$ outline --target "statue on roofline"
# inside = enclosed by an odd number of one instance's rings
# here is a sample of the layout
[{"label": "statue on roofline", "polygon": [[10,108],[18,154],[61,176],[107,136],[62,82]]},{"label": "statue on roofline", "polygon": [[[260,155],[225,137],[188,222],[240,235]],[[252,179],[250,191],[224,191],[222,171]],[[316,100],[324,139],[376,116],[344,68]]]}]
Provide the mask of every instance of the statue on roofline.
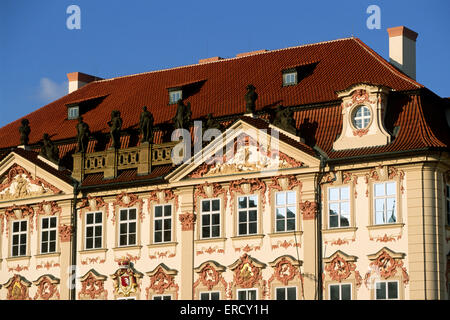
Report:
[{"label": "statue on roofline", "polygon": [[276,112],[275,117],[272,123],[275,126],[281,129],[294,135],[297,135],[297,132],[295,120],[293,117],[293,111],[288,107],[283,107],[282,105],[278,105],[276,109]]},{"label": "statue on roofline", "polygon": [[83,118],[80,116],[78,119],[78,124],[76,125],[77,133],[77,142],[78,152],[84,153],[87,151],[87,147],[89,142],[89,138],[90,132],[89,126],[87,123],[83,122]]},{"label": "statue on roofline", "polygon": [[29,126],[29,120],[27,119],[22,119],[21,124],[22,122],[22,126],[20,128],[19,126],[20,140],[21,145],[27,145],[29,141],[29,135],[31,131],[30,127]]},{"label": "statue on roofline", "polygon": [[255,103],[258,98],[258,95],[255,90],[256,88],[251,84],[250,84],[246,86],[247,91],[245,95],[246,107],[246,112],[249,113],[253,113],[255,110]]},{"label": "statue on roofline", "polygon": [[120,111],[114,110],[111,113],[111,120],[106,124],[108,124],[110,128],[110,132],[112,143],[111,149],[112,148],[119,149],[120,147],[120,137],[122,125],[123,121],[121,117]]},{"label": "statue on roofline", "polygon": [[176,114],[172,120],[173,120],[175,129],[185,129],[189,130],[191,119],[192,112],[191,111],[191,105],[189,101],[186,106],[181,99],[178,101],[178,105],[177,109]]},{"label": "statue on roofline", "polygon": [[40,155],[49,160],[55,163],[59,163],[59,150],[57,146],[51,141],[49,135],[46,133],[44,133],[43,138],[43,145],[41,148]]},{"label": "statue on roofline", "polygon": [[142,112],[140,116],[140,132],[142,135],[141,142],[145,142],[152,143],[153,141],[153,128],[154,118],[151,112],[148,111],[146,106],[144,106]]}]

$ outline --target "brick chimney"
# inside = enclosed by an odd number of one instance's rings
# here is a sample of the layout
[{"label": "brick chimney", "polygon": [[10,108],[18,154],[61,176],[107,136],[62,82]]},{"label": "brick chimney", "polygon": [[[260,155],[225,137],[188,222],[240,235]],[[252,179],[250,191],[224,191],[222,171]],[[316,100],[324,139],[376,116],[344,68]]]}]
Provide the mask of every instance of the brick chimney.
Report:
[{"label": "brick chimney", "polygon": [[70,93],[77,90],[83,86],[91,82],[98,80],[102,80],[102,78],[97,77],[83,73],[79,72],[71,72],[73,73],[68,73],[67,76],[69,83],[68,89],[68,93]]},{"label": "brick chimney", "polygon": [[387,31],[389,35],[389,53],[390,63],[402,71],[411,78],[416,79],[416,41],[418,34],[404,26],[397,26],[399,27],[388,28]]}]

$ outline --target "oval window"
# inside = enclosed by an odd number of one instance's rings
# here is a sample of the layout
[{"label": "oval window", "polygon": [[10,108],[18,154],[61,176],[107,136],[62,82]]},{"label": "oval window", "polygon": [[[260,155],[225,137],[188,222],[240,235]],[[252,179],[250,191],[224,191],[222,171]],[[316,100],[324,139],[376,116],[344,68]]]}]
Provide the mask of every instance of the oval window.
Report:
[{"label": "oval window", "polygon": [[370,110],[367,106],[360,106],[356,108],[355,107],[352,118],[352,122],[355,128],[359,129],[363,129],[367,128],[369,124],[371,119],[371,115]]}]

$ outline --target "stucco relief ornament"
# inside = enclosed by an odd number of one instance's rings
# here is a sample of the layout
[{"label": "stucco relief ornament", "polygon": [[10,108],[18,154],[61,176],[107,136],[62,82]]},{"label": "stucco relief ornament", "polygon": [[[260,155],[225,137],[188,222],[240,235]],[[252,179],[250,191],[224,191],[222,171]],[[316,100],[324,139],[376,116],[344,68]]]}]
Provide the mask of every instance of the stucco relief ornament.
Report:
[{"label": "stucco relief ornament", "polygon": [[116,196],[116,200],[113,203],[113,208],[114,206],[112,221],[114,224],[115,222],[116,207],[120,206],[121,207],[128,207],[126,208],[132,207],[137,205],[138,207],[138,215],[140,218],[141,222],[142,222],[144,218],[143,209],[143,199],[140,199],[137,195],[130,193],[122,192],[122,193]]},{"label": "stucco relief ornament", "polygon": [[73,231],[73,227],[69,225],[60,225],[59,228],[60,241],[63,242],[67,242],[71,240],[72,235]]},{"label": "stucco relief ornament", "polygon": [[199,197],[206,198],[215,198],[222,194],[223,194],[224,202],[224,206],[226,209],[227,205],[227,190],[222,187],[219,183],[211,183],[205,182],[205,183],[196,187],[194,194],[194,211],[196,210],[197,206],[198,199]]},{"label": "stucco relief ornament", "polygon": [[127,297],[131,294],[136,292],[138,287],[135,273],[131,267],[129,258],[124,258],[119,261],[119,268],[116,272],[112,277],[114,281],[114,287],[116,294],[121,295]]},{"label": "stucco relief ornament", "polygon": [[38,280],[33,282],[38,288],[36,294],[33,299],[36,300],[49,300],[52,298],[60,300],[60,295],[57,289],[57,284],[59,284],[59,279],[57,279],[50,275],[43,275],[45,276],[41,276]]},{"label": "stucco relief ornament", "polygon": [[347,279],[350,275],[352,271],[355,271],[356,267],[356,265],[350,262],[345,261],[342,257],[338,256],[336,256],[330,263],[325,266],[325,270],[329,273],[331,279],[335,281],[341,282],[343,280]]},{"label": "stucco relief ornament", "polygon": [[15,274],[5,285],[8,291],[7,292],[7,300],[31,300],[28,293],[28,289],[31,285],[31,283],[24,278],[17,274]]},{"label": "stucco relief ornament", "polygon": [[256,266],[254,262],[250,258],[247,254],[243,254],[238,263],[236,263],[231,267],[234,272],[234,280],[235,284],[243,288],[251,288],[261,280],[262,280],[261,267]]},{"label": "stucco relief ornament", "polygon": [[174,277],[178,271],[168,269],[164,264],[161,264],[153,271],[146,274],[150,276],[150,286],[146,289],[147,295],[147,300],[149,297],[150,289],[157,294],[163,294],[167,290],[171,289],[175,290],[175,301],[178,297],[178,292],[179,286],[174,282]]},{"label": "stucco relief ornament", "polygon": [[263,211],[266,203],[266,198],[265,194],[266,190],[266,186],[265,182],[257,178],[249,179],[242,178],[242,179],[236,181],[232,181],[229,188],[230,198],[232,207],[234,207],[234,203],[235,193],[245,194],[252,193],[259,190],[261,197],[262,207]]},{"label": "stucco relief ornament", "polygon": [[79,299],[87,298],[92,300],[95,299],[106,299],[108,294],[104,287],[104,283],[107,277],[102,275],[97,274],[96,270],[91,269],[86,275],[81,278],[82,287],[78,295]]},{"label": "stucco relief ornament", "polygon": [[[34,227],[33,224],[33,218],[35,214],[35,213],[32,207],[30,206],[25,205],[21,206],[13,205],[12,207],[6,208],[4,216],[6,219],[6,235],[8,235],[9,231],[9,221],[12,220],[28,218],[30,227],[30,232],[33,232]],[[2,221],[2,230],[3,232],[4,223],[3,218]]]},{"label": "stucco relief ornament", "polygon": [[[371,271],[367,273],[364,280],[367,287],[372,274],[375,274],[383,279],[387,279],[397,274],[398,268],[402,273],[402,278],[405,285],[409,282],[409,276],[407,272],[405,267],[403,267],[403,261],[394,257],[384,248],[373,258],[370,259],[374,261],[372,261],[369,266]],[[400,257],[402,254],[397,254],[391,253]]]},{"label": "stucco relief ornament", "polygon": [[308,201],[304,201],[306,202],[301,202],[299,207],[303,214],[303,220],[310,220],[315,219],[317,212],[317,204],[314,200],[313,202]]},{"label": "stucco relief ornament", "polygon": [[192,213],[187,213],[189,212],[182,214],[179,215],[179,220],[181,223],[182,227],[182,231],[190,231],[194,230],[194,226],[196,219],[196,215]]}]

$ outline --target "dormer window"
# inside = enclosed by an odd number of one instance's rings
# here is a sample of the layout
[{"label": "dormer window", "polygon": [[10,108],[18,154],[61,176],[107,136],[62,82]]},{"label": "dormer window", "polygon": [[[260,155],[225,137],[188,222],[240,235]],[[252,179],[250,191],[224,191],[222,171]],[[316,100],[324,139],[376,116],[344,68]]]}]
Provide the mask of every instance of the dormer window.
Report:
[{"label": "dormer window", "polygon": [[297,71],[295,70],[288,70],[283,72],[283,86],[286,86],[295,85],[298,83],[297,76]]},{"label": "dormer window", "polygon": [[70,106],[72,107],[68,107],[68,119],[70,120],[77,119],[79,116],[79,106]]},{"label": "dormer window", "polygon": [[352,116],[352,120],[353,126],[357,129],[364,129],[368,127],[371,119],[371,114],[370,109],[366,106],[363,105],[358,107],[354,109]]},{"label": "dormer window", "polygon": [[181,98],[182,100],[182,90],[171,90],[173,91],[169,91],[169,104],[173,104],[177,103]]}]

